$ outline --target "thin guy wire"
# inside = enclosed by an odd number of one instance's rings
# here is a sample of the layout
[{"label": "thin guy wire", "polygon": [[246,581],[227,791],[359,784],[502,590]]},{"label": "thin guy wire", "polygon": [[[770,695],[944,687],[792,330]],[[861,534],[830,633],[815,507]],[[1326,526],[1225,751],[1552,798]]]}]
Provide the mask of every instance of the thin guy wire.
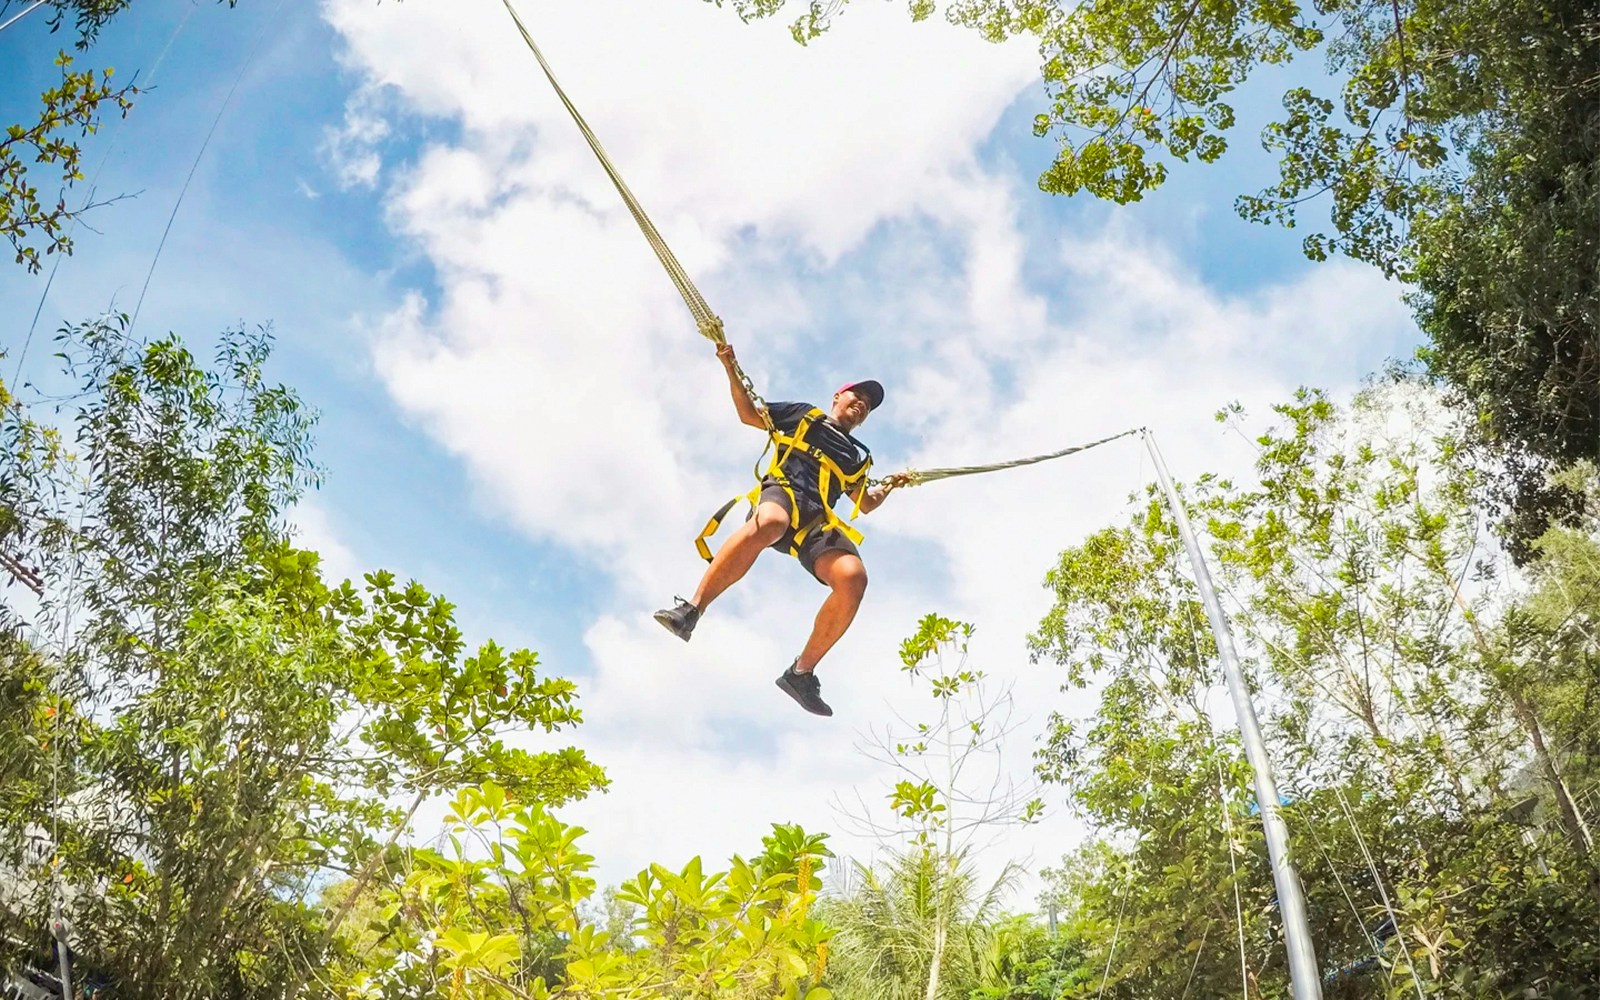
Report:
[{"label": "thin guy wire", "polygon": [[[1239,877],[1234,847],[1235,835],[1228,801],[1224,794],[1224,783],[1220,759],[1216,763],[1218,779],[1218,789],[1219,811],[1222,817],[1232,878],[1241,973],[1241,984],[1242,996],[1249,1000],[1249,981],[1241,895],[1239,887]],[[1217,749],[1214,734],[1212,734],[1213,750]]]},{"label": "thin guy wire", "polygon": [[[56,254],[17,360],[12,383],[20,383],[24,363],[44,307],[47,301],[65,254]],[[90,189],[80,213],[86,210],[92,202],[102,174],[123,133],[126,119],[119,119],[111,140],[90,182]],[[198,4],[191,3],[159,54],[148,75],[147,88],[153,87],[155,79],[169,52],[196,9]],[[66,237],[70,240],[78,225],[79,214],[73,214]]]},{"label": "thin guy wire", "polygon": [[[1303,984],[1309,984],[1309,995],[1320,996],[1319,975],[1314,954],[1308,945],[1303,955],[1297,956],[1294,938],[1295,931],[1302,931],[1308,939],[1311,934],[1303,891],[1299,885],[1298,876],[1285,857],[1286,873],[1278,870],[1279,850],[1288,852],[1287,827],[1280,818],[1276,838],[1272,821],[1280,805],[1280,797],[1273,785],[1265,758],[1266,748],[1261,745],[1250,755],[1254,766],[1256,757],[1262,757],[1262,767],[1255,769],[1257,797],[1274,865],[1274,880],[1280,892],[1278,903],[1289,954],[1290,978],[1298,996]],[[1146,429],[1143,436],[1168,496],[1168,503],[1173,509],[1175,527],[1185,529],[1187,504],[1178,493],[1177,486],[1166,473],[1163,453],[1151,434]],[[1208,598],[1207,614],[1217,626],[1218,653],[1226,672],[1230,665],[1223,656],[1227,630],[1219,599],[1213,594],[1201,593]],[[1205,572],[1199,541],[1189,530],[1182,530],[1182,536],[1195,564],[1195,583],[1203,589],[1201,579]],[[1255,713],[1246,694],[1235,699],[1242,735],[1247,719],[1255,727]],[[1230,687],[1247,685],[1241,663],[1234,662],[1230,670],[1239,676],[1228,678]],[[1259,732],[1252,734],[1256,743],[1264,744],[1264,737]],[[1191,616],[1191,641],[1197,632]],[[1292,922],[1289,917],[1291,910],[1298,911]]]},{"label": "thin guy wire", "polygon": [[1204,954],[1205,943],[1209,935],[1211,924],[1209,920],[1203,932],[1200,943],[1196,951],[1196,956],[1182,996],[1179,1000],[1187,1000],[1200,962]]},{"label": "thin guy wire", "polygon": [[[1224,778],[1221,766],[1220,754],[1221,750],[1208,715],[1206,722],[1206,728],[1213,752],[1219,756],[1216,762],[1219,809],[1223,822],[1223,828],[1232,877],[1232,884],[1236,915],[1237,940],[1240,962],[1242,996],[1247,1000],[1249,995],[1249,981],[1245,934],[1238,869],[1234,850],[1235,833],[1231,817],[1230,803],[1224,792]],[[1194,619],[1192,602],[1184,601],[1184,607],[1190,625],[1189,632],[1197,663],[1201,657],[1197,639],[1198,629]]]},{"label": "thin guy wire", "polygon": [[[1369,870],[1373,878],[1386,912],[1393,922],[1398,932],[1400,928],[1400,920],[1390,901],[1380,873],[1376,867],[1375,862],[1366,847],[1365,842],[1354,819],[1347,806],[1340,791],[1335,789],[1334,794],[1345,814],[1347,821],[1351,827]],[[1243,609],[1242,601],[1224,586],[1230,597]],[[1413,975],[1413,982],[1416,987],[1420,998],[1422,994],[1420,984]],[[1256,639],[1265,643],[1270,646],[1276,646],[1269,640],[1265,640],[1257,634]],[[1280,647],[1276,647],[1283,654],[1298,662],[1295,658]],[[1247,620],[1245,626],[1247,634],[1250,630]]]},{"label": "thin guy wire", "polygon": [[[1335,795],[1354,834],[1368,868],[1373,877],[1386,913],[1394,923],[1398,932],[1400,928],[1400,919],[1391,902],[1381,876],[1350,810],[1341,793],[1335,790]],[[1254,639],[1271,647],[1292,661],[1303,666],[1303,662],[1281,646],[1256,633]],[[1222,589],[1243,611],[1243,601],[1224,584]],[[1412,979],[1419,996],[1423,996],[1420,981],[1413,974]],[[1501,741],[1507,745],[1516,741],[1519,737],[1514,733]],[[1469,759],[1481,760],[1489,754],[1487,750]],[[1251,632],[1247,617],[1243,622],[1247,633]],[[1581,732],[1578,737],[1569,740],[1568,745],[1582,736]],[[1292,552],[1289,559],[1298,562]]]},{"label": "thin guy wire", "polygon": [[1132,879],[1131,867],[1123,882],[1121,887],[1119,908],[1112,941],[1109,949],[1101,983],[1096,995],[1096,1000],[1101,1000],[1108,982],[1110,970],[1120,935],[1120,931],[1127,902],[1127,895],[1126,890]]},{"label": "thin guy wire", "polygon": [[[1127,903],[1127,890],[1131,884],[1133,877],[1133,867],[1130,863],[1125,877],[1119,888],[1120,901],[1117,919],[1101,983],[1096,995],[1096,1000],[1101,1000],[1109,978],[1109,973],[1120,936],[1120,930]],[[1145,787],[1150,786],[1156,761],[1152,758],[1146,771]]]},{"label": "thin guy wire", "polygon": [[[1232,877],[1232,886],[1235,905],[1237,938],[1241,972],[1241,989],[1244,1000],[1248,1000],[1249,994],[1248,964],[1238,868],[1234,850],[1235,834],[1231,818],[1230,803],[1224,792],[1224,778],[1220,761],[1221,750],[1208,714],[1205,718],[1207,734],[1213,753],[1217,755],[1216,766],[1219,809],[1223,822],[1223,829]],[[1200,628],[1194,618],[1193,601],[1182,601],[1189,624],[1188,630],[1196,664],[1202,659],[1197,637]],[[1175,520],[1171,535],[1176,539],[1176,524]]]},{"label": "thin guy wire", "polygon": [[[1336,789],[1334,797],[1338,801],[1373,878],[1386,912],[1393,923],[1397,934],[1402,934],[1399,916],[1394,909],[1382,877],[1366,845],[1365,840],[1345,799],[1342,790]],[[1425,1000],[1419,977],[1415,974],[1415,966],[1411,965],[1412,970],[1411,979],[1420,1000]]]},{"label": "thin guy wire", "polygon": [[[1376,950],[1377,944],[1372,935],[1367,933],[1365,927],[1365,920],[1341,876],[1332,858],[1317,833],[1317,822],[1308,813],[1305,817],[1305,827],[1322,856],[1356,920],[1358,926],[1369,942]],[[1386,964],[1380,962],[1380,967],[1386,984],[1392,985],[1392,977]]]},{"label": "thin guy wire", "polygon": [[[51,745],[51,848],[52,855],[51,888],[53,913],[59,915],[64,894],[61,887],[60,824],[61,800],[59,779],[61,732],[63,714],[59,706],[51,706],[56,708]],[[60,666],[70,668],[68,645],[70,626],[75,599],[80,561],[74,559],[69,573],[66,600],[61,613]],[[87,512],[85,499],[80,493],[77,525],[74,536],[81,536],[83,525]],[[67,962],[65,956],[70,950],[63,934],[56,947],[63,949],[62,963]],[[51,687],[57,687],[53,679]]]},{"label": "thin guy wire", "polygon": [[36,0],[33,4],[4,22],[0,24],[0,31],[3,31],[37,9],[45,4],[47,0]]},{"label": "thin guy wire", "polygon": [[[259,31],[249,53],[218,110],[196,156],[177,198],[153,257],[126,333],[131,340],[147,292],[166,242],[185,197],[206,151],[237,89],[253,64],[269,32]],[[272,15],[274,20],[282,8],[284,0],[279,0]]]}]

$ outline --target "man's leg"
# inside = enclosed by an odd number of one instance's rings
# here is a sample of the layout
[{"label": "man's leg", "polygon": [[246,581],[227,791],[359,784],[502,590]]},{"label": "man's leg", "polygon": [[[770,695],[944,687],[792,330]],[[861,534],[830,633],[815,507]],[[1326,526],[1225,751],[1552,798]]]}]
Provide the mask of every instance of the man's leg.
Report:
[{"label": "man's leg", "polygon": [[851,623],[862,601],[867,585],[867,574],[861,558],[856,553],[834,549],[822,552],[815,561],[815,576],[831,589],[816,617],[812,632],[793,669],[801,673],[810,672],[843,635]]},{"label": "man's leg", "polygon": [[691,601],[677,600],[673,608],[656,611],[654,619],[683,641],[689,640],[702,613],[710,602],[745,575],[763,549],[781,539],[790,526],[788,509],[781,503],[769,500],[760,502],[753,516],[737,529],[716,552]]},{"label": "man's leg", "polygon": [[790,527],[790,516],[784,505],[766,500],[758,505],[754,516],[738,528],[716,552],[692,598],[693,605],[702,612],[714,600],[746,574],[762,550],[777,542]]},{"label": "man's leg", "polygon": [[867,581],[864,565],[852,546],[848,549],[832,548],[818,554],[813,566],[815,576],[831,589],[817,615],[812,632],[801,654],[777,680],[777,686],[813,714],[830,717],[834,712],[820,696],[820,684],[813,673],[817,663],[834,645],[850,625],[863,598]]}]

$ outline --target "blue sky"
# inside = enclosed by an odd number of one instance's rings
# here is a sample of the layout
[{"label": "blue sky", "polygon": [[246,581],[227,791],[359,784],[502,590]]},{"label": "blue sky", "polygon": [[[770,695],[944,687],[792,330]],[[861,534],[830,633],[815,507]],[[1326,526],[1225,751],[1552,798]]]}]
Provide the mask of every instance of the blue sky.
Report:
[{"label": "blue sky", "polygon": [[[899,494],[864,524],[873,585],[858,625],[819,674],[840,715],[826,725],[799,713],[769,683],[797,648],[822,591],[793,564],[767,556],[684,647],[647,618],[700,573],[689,541],[711,509],[743,488],[760,439],[735,421],[721,372],[497,4],[244,1],[236,10],[183,0],[141,0],[82,61],[146,78],[170,42],[152,91],[90,143],[89,170],[109,152],[100,191],[138,195],[95,213],[47,299],[23,376],[48,383],[48,336],[64,322],[134,304],[180,187],[230,86],[245,71],[180,209],[138,321],[142,336],[175,330],[201,349],[226,325],[272,322],[279,344],[273,371],[322,412],[319,459],[331,475],[295,518],[339,574],[386,566],[451,596],[470,635],[537,648],[549,669],[580,679],[589,717],[578,740],[613,771],[615,790],[574,810],[612,880],[647,862],[747,850],[773,820],[842,829],[834,797],[876,799],[884,777],[853,750],[859,733],[922,704],[897,669],[895,646],[930,609],[978,622],[977,658],[1034,712],[1012,759],[1020,774],[1044,710],[1087,710],[1023,655],[1023,637],[1047,607],[1039,581],[1061,547],[1116,519],[1150,467],[1130,441],[1052,465]],[[579,4],[521,4],[564,80],[724,320],[747,366],[770,398],[821,398],[846,378],[883,378],[889,402],[862,430],[884,469],[962,463],[1040,452],[1143,423],[1157,430],[1177,476],[1248,468],[1249,450],[1208,418],[1234,398],[1259,412],[1301,383],[1346,390],[1416,341],[1397,290],[1355,264],[1305,262],[1296,233],[1242,223],[1231,202],[1273,176],[1252,135],[1289,76],[1283,70],[1243,95],[1235,149],[1219,166],[1175,168],[1168,186],[1134,207],[1044,196],[1034,186],[1052,146],[1031,136],[1038,56],[1024,43],[995,48],[939,23],[911,26],[898,6],[854,4],[831,38],[800,51],[777,22],[748,27],[700,0],[601,0]],[[37,14],[0,35],[0,118],[32,114],[62,39]],[[45,279],[0,269],[8,379]],[[1063,816],[996,849],[1048,862],[1075,830]]]}]

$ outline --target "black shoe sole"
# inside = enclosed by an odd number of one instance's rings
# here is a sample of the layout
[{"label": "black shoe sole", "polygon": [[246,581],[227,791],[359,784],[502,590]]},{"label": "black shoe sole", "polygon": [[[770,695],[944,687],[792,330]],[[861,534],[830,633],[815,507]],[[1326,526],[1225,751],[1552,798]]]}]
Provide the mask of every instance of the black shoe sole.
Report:
[{"label": "black shoe sole", "polygon": [[692,628],[687,632],[681,630],[668,612],[658,611],[653,615],[654,619],[670,632],[685,642],[689,641],[692,634]]},{"label": "black shoe sole", "polygon": [[807,704],[802,695],[786,682],[786,676],[781,676],[774,682],[777,686],[799,704],[803,709],[812,714],[825,717],[831,717],[833,713],[832,709],[824,703],[818,702],[822,710],[816,709]]}]

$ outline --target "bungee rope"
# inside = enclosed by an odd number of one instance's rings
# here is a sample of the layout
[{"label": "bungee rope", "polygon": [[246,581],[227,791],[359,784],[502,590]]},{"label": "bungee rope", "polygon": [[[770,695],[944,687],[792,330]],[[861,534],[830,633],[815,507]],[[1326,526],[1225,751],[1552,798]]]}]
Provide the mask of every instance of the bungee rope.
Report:
[{"label": "bungee rope", "polygon": [[[608,176],[683,300],[702,335],[716,344],[726,344],[723,321],[715,314],[622,177],[597,137],[557,79],[551,67],[510,0],[502,0],[519,33],[539,64],[549,82]],[[734,358],[732,366],[741,384],[761,414],[770,438],[776,434],[764,401],[755,388],[753,382]]]},{"label": "bungee rope", "polygon": [[899,486],[914,486],[949,478],[1004,470],[1038,463],[1085,451],[1138,432],[1138,428],[1132,428],[1088,443],[1070,447],[1053,452],[1013,460],[981,465],[938,468],[923,470],[907,470],[890,476],[883,480],[872,480],[873,484],[894,480]]},{"label": "bungee rope", "polygon": [[719,344],[725,342],[721,321],[713,312],[619,173],[597,137],[558,81],[552,69],[524,24],[510,0],[502,0],[525,42],[534,55],[550,83],[619,193],[692,314],[702,335]]},{"label": "bungee rope", "polygon": [[[624,180],[596,135],[559,82],[550,65],[510,0],[501,0],[525,43],[534,56],[552,87],[608,176],[683,300],[702,335],[719,345],[727,343],[722,321],[712,310]],[[1009,469],[1051,460],[1087,450],[1134,433],[1135,428],[1099,440],[1049,453],[1002,462],[980,465],[904,471],[881,479],[868,479],[868,485],[916,486],[943,479]],[[731,368],[758,411],[767,428],[769,449],[779,436],[763,398],[735,358],[731,360]]]}]

